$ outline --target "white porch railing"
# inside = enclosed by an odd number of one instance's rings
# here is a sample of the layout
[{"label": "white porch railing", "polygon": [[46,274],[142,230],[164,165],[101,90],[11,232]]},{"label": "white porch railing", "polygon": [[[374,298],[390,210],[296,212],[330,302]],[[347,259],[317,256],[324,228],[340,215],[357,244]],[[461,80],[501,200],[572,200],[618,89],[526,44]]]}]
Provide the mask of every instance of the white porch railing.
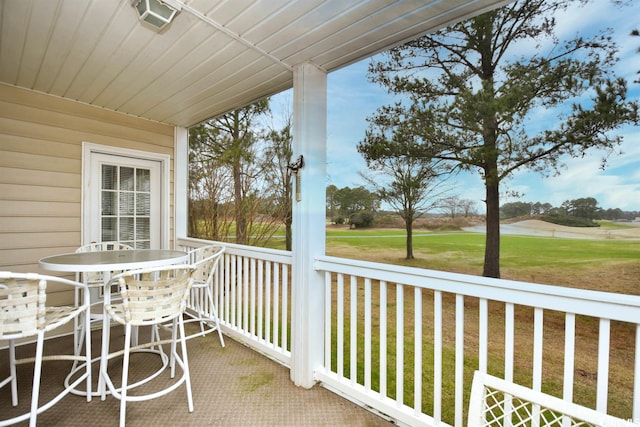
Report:
[{"label": "white porch railing", "polygon": [[[508,380],[528,386],[536,390],[547,389],[562,390],[560,398],[573,401],[580,390],[579,403],[591,406],[589,395],[595,400],[594,409],[606,413],[610,402],[617,417],[639,419],[640,413],[640,346],[640,297],[533,284],[327,257],[315,261],[315,268],[325,271],[326,285],[325,329],[333,331],[325,340],[325,371],[316,375],[320,381],[406,424],[463,426],[473,370],[494,372]],[[623,368],[622,381],[617,375],[615,387],[610,387],[610,373]],[[611,347],[614,328],[616,342],[628,343],[624,349]]]},{"label": "white porch railing", "polygon": [[[550,286],[410,268],[322,256],[315,261],[315,269],[325,272],[325,332],[324,366],[314,376],[326,387],[407,425],[465,425],[465,416],[473,371],[477,369],[622,418],[640,419],[640,345],[640,297]],[[290,256],[288,252],[225,244],[228,248],[220,281],[214,290],[224,332],[289,366],[291,362],[289,332],[291,295],[289,286]],[[185,249],[209,243],[192,239],[180,239],[179,244]]]},{"label": "white porch railing", "polygon": [[[219,266],[219,273],[214,277],[213,298],[217,305],[220,322],[223,332],[238,341],[246,344],[286,366],[291,366],[290,339],[290,309],[291,293],[289,284],[291,260],[290,252],[224,243],[219,243],[224,245],[226,249]],[[190,238],[177,240],[177,246],[184,251],[210,244],[211,241]],[[202,294],[201,306],[208,305]],[[193,304],[188,309],[193,309]]]}]

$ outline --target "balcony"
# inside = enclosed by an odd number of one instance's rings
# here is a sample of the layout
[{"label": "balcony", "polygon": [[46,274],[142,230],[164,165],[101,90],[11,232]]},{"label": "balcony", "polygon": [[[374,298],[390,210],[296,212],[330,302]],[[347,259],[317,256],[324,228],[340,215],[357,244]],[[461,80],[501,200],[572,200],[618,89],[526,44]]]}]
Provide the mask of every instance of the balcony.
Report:
[{"label": "balcony", "polygon": [[[313,377],[320,384],[308,389],[295,386],[290,370],[293,365],[291,320],[295,282],[291,282],[291,253],[229,244],[213,288],[228,346],[222,349],[216,336],[199,337],[188,341],[196,412],[188,414],[185,394],[179,390],[166,397],[132,406],[128,416],[129,425],[167,424],[210,425],[387,425],[390,421],[403,425],[466,425],[466,413],[473,370],[485,371],[523,385],[625,419],[638,419],[640,412],[640,351],[640,296],[596,292],[401,267],[328,257],[316,258],[315,270],[324,277],[322,328],[328,332],[319,338],[324,348],[321,365],[314,367]],[[108,425],[117,422],[118,401],[108,398],[105,403],[96,398],[90,404],[71,396],[38,418],[43,425],[95,424]],[[61,385],[68,368],[61,364],[59,369],[47,370],[45,390]],[[30,373],[23,367],[21,384],[22,402],[28,402]],[[210,242],[193,239],[179,239],[178,246],[187,250]],[[2,413],[11,411],[8,397],[0,400]],[[157,362],[138,359],[138,371]],[[52,340],[49,345],[66,345],[69,337]]]},{"label": "balcony", "polygon": [[[144,405],[131,424],[231,424],[270,424],[357,424],[360,415],[367,426],[384,419],[353,407],[351,401],[405,425],[464,425],[472,371],[478,369],[623,418],[640,419],[640,297],[578,290],[406,268],[327,257],[324,246],[326,164],[327,74],[409,39],[505,4],[504,0],[470,0],[415,2],[292,0],[290,8],[264,0],[244,9],[234,2],[188,1],[174,23],[160,35],[137,24],[137,14],[125,1],[102,2],[26,0],[2,3],[2,40],[6,46],[0,66],[1,138],[0,210],[2,270],[37,271],[40,257],[72,251],[83,243],[100,240],[100,211],[91,191],[99,187],[91,173],[100,156],[115,157],[114,163],[138,159],[158,166],[157,206],[154,247],[188,249],[208,242],[185,239],[188,220],[188,127],[287,88],[294,88],[294,156],[304,155],[305,167],[300,170],[301,193],[294,204],[294,253],[229,245],[214,291],[225,334],[230,338],[227,350],[199,345],[216,339],[191,341],[193,361],[202,356],[208,364],[193,367],[196,384],[196,422],[186,416],[180,392]],[[70,397],[42,416],[41,424],[108,424],[117,411],[114,401],[85,403]],[[246,386],[237,394],[220,387],[224,377]],[[277,389],[272,393],[263,387],[271,370]],[[63,366],[47,382],[60,385]],[[222,403],[235,405],[223,419]],[[73,296],[62,292],[55,296],[69,302]],[[4,395],[0,409],[9,411]],[[313,406],[326,398],[327,407]],[[236,349],[252,357],[235,356]]]}]

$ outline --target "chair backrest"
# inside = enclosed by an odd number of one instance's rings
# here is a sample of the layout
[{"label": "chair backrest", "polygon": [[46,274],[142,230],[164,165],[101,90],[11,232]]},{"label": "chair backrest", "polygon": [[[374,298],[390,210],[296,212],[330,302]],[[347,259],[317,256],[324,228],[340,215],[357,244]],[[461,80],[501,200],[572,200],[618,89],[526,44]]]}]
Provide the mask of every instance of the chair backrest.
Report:
[{"label": "chair backrest", "polygon": [[637,426],[637,424],[590,409],[529,388],[518,385],[481,372],[475,371],[469,405],[468,422],[468,427],[491,426],[501,427],[506,425],[537,426],[541,427],[554,426],[558,427],[569,426],[607,426],[628,427]]},{"label": "chair backrest", "polygon": [[38,329],[43,329],[46,310],[46,291],[47,281],[37,274],[26,274],[6,272],[0,272],[0,339],[13,339],[35,335]]},{"label": "chair backrest", "polygon": [[161,323],[172,319],[184,313],[192,284],[193,267],[189,265],[176,265],[127,271],[113,277],[112,282],[118,285],[122,298],[122,319],[115,318],[116,320],[138,326]]},{"label": "chair backrest", "polygon": [[112,250],[131,250],[134,248],[123,243],[115,242],[94,242],[80,247],[75,251],[76,253],[83,252],[109,251]]},{"label": "chair backrest", "polygon": [[[76,249],[76,253],[105,251],[120,250],[133,250],[134,248],[125,244],[117,242],[94,242],[82,246]],[[81,277],[83,282],[90,285],[95,284],[102,285],[103,281],[103,272],[84,272]],[[80,280],[80,274],[76,275],[76,280]],[[115,275],[121,271],[111,272]]]},{"label": "chair backrest", "polygon": [[70,320],[80,311],[89,307],[89,300],[76,306],[80,310],[71,310],[75,307],[64,307],[66,309],[47,307],[47,290],[48,284],[53,283],[70,286],[87,291],[87,287],[81,283],[63,278],[54,276],[43,275],[35,273],[17,273],[5,271],[0,271],[0,339],[14,339],[36,335],[40,329],[44,332],[54,329]]},{"label": "chair backrest", "polygon": [[197,283],[204,283],[210,285],[219,263],[221,257],[225,250],[225,246],[215,245],[210,245],[194,249],[190,253],[190,262],[194,269],[194,281]]}]

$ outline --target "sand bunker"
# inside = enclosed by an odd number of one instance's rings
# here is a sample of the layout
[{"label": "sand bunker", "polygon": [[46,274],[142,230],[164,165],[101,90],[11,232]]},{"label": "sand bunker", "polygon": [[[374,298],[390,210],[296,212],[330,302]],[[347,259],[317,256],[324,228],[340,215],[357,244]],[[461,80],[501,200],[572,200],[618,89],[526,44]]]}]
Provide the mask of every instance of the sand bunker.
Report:
[{"label": "sand bunker", "polygon": [[[632,228],[613,229],[601,227],[571,227],[554,224],[538,220],[526,220],[520,222],[509,224],[501,224],[501,234],[513,234],[546,237],[555,237],[579,239],[640,239],[640,223],[628,223]],[[466,228],[464,230],[476,232],[485,232],[485,225]]]}]

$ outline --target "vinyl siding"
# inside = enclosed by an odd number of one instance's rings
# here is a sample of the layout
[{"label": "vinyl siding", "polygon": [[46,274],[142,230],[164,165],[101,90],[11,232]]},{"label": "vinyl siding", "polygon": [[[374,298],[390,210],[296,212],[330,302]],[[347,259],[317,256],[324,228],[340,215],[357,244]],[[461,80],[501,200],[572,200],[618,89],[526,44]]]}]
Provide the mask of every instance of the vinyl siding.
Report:
[{"label": "vinyl siding", "polygon": [[170,236],[173,236],[173,173],[174,127],[102,109],[36,92],[0,84],[0,270],[52,274],[38,269],[38,260],[44,256],[73,251],[81,244],[82,158],[82,143],[84,142],[171,155],[170,174]]}]

